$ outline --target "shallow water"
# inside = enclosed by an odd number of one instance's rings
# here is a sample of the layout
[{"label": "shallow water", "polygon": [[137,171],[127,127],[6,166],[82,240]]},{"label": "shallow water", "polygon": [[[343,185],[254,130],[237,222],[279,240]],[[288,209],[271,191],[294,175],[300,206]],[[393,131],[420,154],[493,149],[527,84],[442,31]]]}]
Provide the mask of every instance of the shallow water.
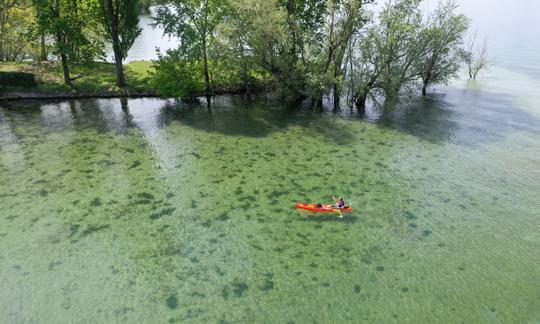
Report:
[{"label": "shallow water", "polygon": [[[369,110],[365,117],[349,111],[317,113],[301,106],[289,106],[260,99],[248,104],[240,97],[218,97],[210,108],[154,99],[0,103],[0,323],[38,322],[55,323],[88,322],[279,322],[532,323],[540,322],[540,110],[537,11],[533,2],[519,1],[510,8],[500,0],[470,2],[460,1],[464,12],[473,18],[473,28],[487,36],[493,66],[476,81],[456,81],[450,86],[436,88],[428,99],[418,99],[387,111]],[[343,219],[300,212],[292,208],[295,201],[330,202],[333,195],[342,195],[355,209]],[[147,29],[130,54],[130,60],[155,58],[153,42],[165,49],[175,43],[158,38],[159,30]]]},{"label": "shallow water", "polygon": [[[9,103],[0,107],[0,302],[0,322],[161,322],[165,321],[252,322],[527,322],[540,320],[540,224],[538,196],[540,189],[540,118],[537,109],[538,98],[528,96],[528,101],[496,91],[501,78],[509,77],[500,70],[482,83],[460,83],[438,90],[439,94],[397,108],[391,113],[370,110],[364,118],[346,110],[340,113],[315,113],[306,108],[276,104],[263,99],[248,103],[238,97],[218,97],[210,108],[157,99],[123,99]],[[355,209],[342,220],[332,216],[310,215],[291,208],[295,201],[330,202],[333,194],[345,196]]]}]

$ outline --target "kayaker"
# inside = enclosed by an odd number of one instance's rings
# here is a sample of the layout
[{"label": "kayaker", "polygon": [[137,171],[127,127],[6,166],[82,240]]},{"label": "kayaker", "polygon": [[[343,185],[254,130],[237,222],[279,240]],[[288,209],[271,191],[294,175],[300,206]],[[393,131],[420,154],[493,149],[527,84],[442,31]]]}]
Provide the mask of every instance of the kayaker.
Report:
[{"label": "kayaker", "polygon": [[314,205],[316,206],[314,207],[318,208],[322,208],[322,204],[320,203],[318,203]]},{"label": "kayaker", "polygon": [[337,203],[337,208],[343,209],[344,207],[345,209],[345,203],[343,199],[344,198],[339,198],[338,202]]}]

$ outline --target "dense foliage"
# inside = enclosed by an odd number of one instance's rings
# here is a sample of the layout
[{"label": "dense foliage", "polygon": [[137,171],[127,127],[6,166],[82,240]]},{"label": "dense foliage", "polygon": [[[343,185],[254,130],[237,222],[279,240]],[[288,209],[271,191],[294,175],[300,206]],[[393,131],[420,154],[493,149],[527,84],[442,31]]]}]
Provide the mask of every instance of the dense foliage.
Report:
[{"label": "dense foliage", "polygon": [[[65,84],[71,84],[68,63],[91,62],[102,56],[105,41],[111,43],[116,63],[116,85],[124,87],[123,62],[129,49],[140,33],[138,14],[141,8],[159,2],[155,24],[162,27],[165,35],[180,38],[179,48],[164,53],[155,64],[154,84],[158,92],[164,96],[190,97],[203,94],[210,95],[216,92],[245,90],[249,94],[261,76],[272,81],[274,90],[282,96],[297,99],[310,98],[315,106],[320,106],[324,96],[331,96],[336,108],[344,96],[362,110],[369,98],[396,99],[406,89],[417,88],[425,96],[430,85],[444,83],[455,77],[462,64],[466,61],[471,78],[487,64],[485,49],[474,55],[472,48],[464,49],[462,42],[468,27],[468,18],[456,13],[456,4],[451,0],[440,3],[435,11],[426,14],[422,6],[422,0],[390,0],[376,10],[372,0],[177,0],[157,1],[131,0],[32,0],[32,6],[24,9],[24,13],[16,11],[18,0],[5,0],[0,11],[0,59],[15,60],[28,57],[25,50],[13,50],[5,44],[20,43],[23,36],[39,45],[40,56],[35,48],[33,57],[43,60],[49,57],[48,49],[62,62]],[[17,18],[22,21],[20,29],[7,29]]]},{"label": "dense foliage", "polygon": [[32,87],[36,85],[35,77],[32,73],[20,72],[6,72],[0,71],[0,86],[5,87]]},{"label": "dense foliage", "polygon": [[[157,23],[163,26],[166,34],[180,37],[181,45],[175,54],[176,58],[189,64],[193,60],[200,60],[207,94],[211,92],[213,75],[208,62],[227,62],[231,72],[239,66],[247,91],[249,87],[249,71],[255,69],[266,71],[274,79],[275,89],[284,96],[299,98],[310,97],[315,105],[319,105],[324,95],[332,94],[334,105],[338,106],[344,89],[359,108],[363,108],[368,97],[382,95],[388,99],[397,98],[402,90],[418,84],[425,96],[429,85],[448,82],[457,72],[464,57],[461,46],[468,24],[466,17],[456,14],[456,4],[451,1],[440,4],[436,11],[427,16],[421,10],[421,0],[398,0],[387,2],[376,17],[368,10],[371,0],[239,0],[228,2],[221,0],[174,0],[170,6],[163,7],[158,11]],[[163,59],[173,59],[166,55]]]}]

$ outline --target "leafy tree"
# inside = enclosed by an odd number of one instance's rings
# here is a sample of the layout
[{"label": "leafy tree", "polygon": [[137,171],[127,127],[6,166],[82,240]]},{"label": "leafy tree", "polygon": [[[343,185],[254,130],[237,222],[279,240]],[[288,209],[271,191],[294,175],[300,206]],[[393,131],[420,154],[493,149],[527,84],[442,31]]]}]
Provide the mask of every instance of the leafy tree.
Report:
[{"label": "leafy tree", "polygon": [[11,10],[17,6],[21,1],[19,0],[2,0],[0,3],[0,54],[3,58],[5,40],[6,36],[5,35],[7,24],[9,23]]},{"label": "leafy tree", "polygon": [[236,26],[245,55],[249,61],[272,74],[278,89],[283,95],[295,95],[303,89],[304,79],[304,74],[302,70],[291,56],[291,35],[288,30],[286,9],[280,6],[277,0],[238,0],[230,3],[232,7],[227,19],[227,23]]},{"label": "leafy tree", "polygon": [[65,85],[73,85],[69,73],[68,60],[76,62],[92,62],[95,57],[103,55],[102,49],[101,34],[98,23],[98,4],[93,0],[32,0],[36,11],[36,21],[40,24],[40,28],[47,34],[52,35],[54,39],[55,54],[60,57],[62,65]]},{"label": "leafy tree", "polygon": [[215,32],[218,25],[222,20],[225,14],[226,6],[224,0],[172,0],[169,5],[160,7],[157,12],[156,23],[164,27],[165,34],[178,37],[181,43],[179,49],[183,57],[189,60],[201,60],[203,64],[203,69],[205,84],[205,90],[207,95],[211,95],[211,79],[209,65],[209,50],[215,40]]},{"label": "leafy tree", "polygon": [[326,31],[326,45],[324,70],[323,73],[327,73],[331,69],[331,86],[333,91],[334,101],[334,107],[338,107],[342,89],[342,83],[345,73],[344,59],[352,37],[366,22],[366,18],[363,12],[363,6],[374,1],[367,0],[331,0],[328,9],[328,25]]},{"label": "leafy tree", "polygon": [[226,23],[222,23],[219,27],[218,33],[220,36],[216,45],[215,52],[221,54],[215,65],[226,65],[221,67],[230,69],[234,67],[239,67],[241,70],[241,76],[245,93],[249,96],[251,94],[252,86],[251,78],[249,72],[253,65],[252,53],[251,53],[248,45],[245,31],[247,27],[243,21],[239,20],[234,20],[237,16],[233,8],[230,8],[228,17],[225,18]]},{"label": "leafy tree", "polygon": [[432,16],[430,16],[425,27],[420,34],[420,42],[426,45],[426,50],[422,52],[417,61],[416,66],[418,74],[422,81],[422,95],[426,95],[427,88],[430,84],[445,83],[451,78],[456,76],[462,61],[462,51],[461,46],[464,35],[468,27],[468,19],[463,15],[459,15],[455,13],[457,6],[454,1],[449,1],[439,6]]},{"label": "leafy tree", "polygon": [[115,59],[116,69],[116,85],[122,88],[125,84],[125,80],[123,68],[123,61],[127,56],[128,52],[135,40],[140,34],[142,30],[138,25],[139,21],[139,0],[99,0],[100,7],[102,15],[102,21],[106,31],[107,38],[112,44]]},{"label": "leafy tree", "polygon": [[381,34],[379,34],[376,26],[369,26],[359,37],[353,40],[353,51],[351,57],[351,67],[349,73],[348,86],[351,90],[352,94],[352,99],[359,110],[364,112],[368,97],[374,89],[378,89],[382,88],[382,81],[384,61],[384,57],[380,47],[385,44],[381,40]]},{"label": "leafy tree", "polygon": [[310,42],[323,41],[323,30],[327,5],[327,0],[278,0],[277,4],[278,8],[283,8],[286,12],[287,19],[286,20],[287,32],[291,41],[289,53],[294,61],[300,59],[305,65],[306,61],[306,47]]},{"label": "leafy tree", "polygon": [[28,40],[28,30],[32,24],[33,20],[33,12],[32,8],[19,1],[9,0],[0,2],[0,61],[20,61],[27,58],[32,52],[32,45]]},{"label": "leafy tree", "polygon": [[450,1],[440,5],[436,11],[424,21],[419,8],[420,0],[399,0],[386,3],[377,20],[374,21],[354,39],[351,63],[352,67],[349,74],[348,83],[352,90],[352,96],[358,109],[363,110],[368,97],[373,94],[384,93],[386,100],[396,98],[403,86],[421,80],[423,85],[421,93],[425,94],[427,88],[430,84],[446,82],[457,74],[462,57],[461,43],[468,25],[466,17],[455,13],[456,6],[454,2]]},{"label": "leafy tree", "polygon": [[378,35],[376,39],[377,45],[377,49],[381,55],[381,69],[382,75],[381,86],[386,98],[391,100],[397,97],[400,91],[405,84],[416,80],[417,76],[416,70],[414,69],[417,57],[423,55],[426,50],[426,44],[419,41],[419,34],[422,28],[422,16],[419,6],[422,0],[398,0],[394,3],[387,3],[380,15],[379,20]]}]

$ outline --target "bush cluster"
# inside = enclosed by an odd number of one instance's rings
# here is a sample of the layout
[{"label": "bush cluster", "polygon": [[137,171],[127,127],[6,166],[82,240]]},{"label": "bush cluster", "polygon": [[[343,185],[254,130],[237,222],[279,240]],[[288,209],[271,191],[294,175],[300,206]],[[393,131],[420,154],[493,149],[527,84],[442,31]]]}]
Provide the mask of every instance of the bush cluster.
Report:
[{"label": "bush cluster", "polygon": [[0,87],[32,87],[36,86],[36,82],[34,74],[25,72],[0,72]]}]

